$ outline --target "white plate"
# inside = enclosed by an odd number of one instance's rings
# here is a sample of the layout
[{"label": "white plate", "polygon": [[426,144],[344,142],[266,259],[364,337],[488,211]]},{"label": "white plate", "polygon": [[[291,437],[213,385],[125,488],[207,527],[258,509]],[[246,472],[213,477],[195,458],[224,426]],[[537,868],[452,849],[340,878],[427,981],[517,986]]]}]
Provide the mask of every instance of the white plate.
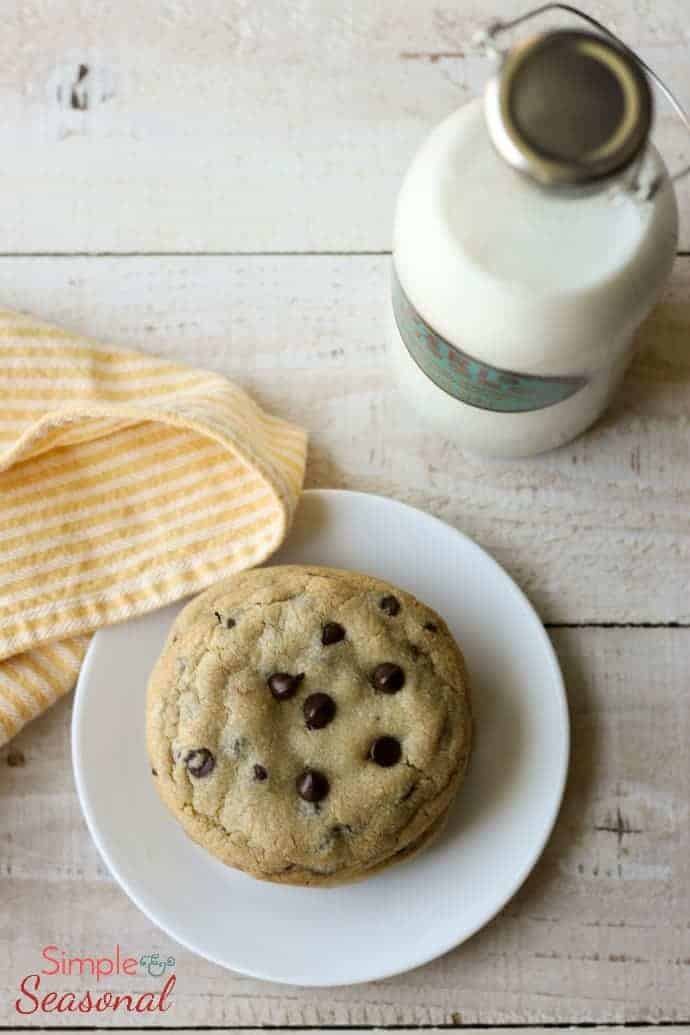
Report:
[{"label": "white plate", "polygon": [[399,584],[441,612],[466,653],[473,686],[476,743],[468,774],[443,837],[419,856],[360,883],[332,889],[304,889],[262,883],[223,865],[190,841],[159,800],[150,777],[144,739],[144,693],[148,676],[180,604],[98,632],[89,649],[77,688],[73,721],[73,758],[77,789],[88,826],[104,861],[129,896],[153,922],[188,949],[219,964],[251,976],[303,986],[348,984],[384,978],[427,962],[467,939],[495,915],[521,885],[538,858],[555,822],[566,778],[569,738],[567,706],[562,678],[552,646],[534,610],[507,574],[473,542],[434,517],[389,499],[351,492],[320,490],[305,493],[289,540],[273,561],[277,563],[309,563],[362,570]]}]

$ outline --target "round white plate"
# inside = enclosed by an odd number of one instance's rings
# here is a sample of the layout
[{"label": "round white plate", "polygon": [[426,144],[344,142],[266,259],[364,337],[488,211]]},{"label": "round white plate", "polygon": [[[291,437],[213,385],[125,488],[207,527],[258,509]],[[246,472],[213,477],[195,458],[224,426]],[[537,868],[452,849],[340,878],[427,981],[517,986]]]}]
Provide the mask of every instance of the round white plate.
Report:
[{"label": "round white plate", "polygon": [[520,886],[539,857],[557,815],[566,777],[569,741],[568,714],[562,677],[552,646],[533,608],[508,575],[471,540],[429,515],[389,499],[351,492],[325,490],[305,492],[289,540],[271,563],[308,563],[359,570],[380,576],[414,593],[442,614],[465,651],[473,686],[476,741],[469,772],[442,838],[419,855],[361,883],[330,889],[311,889],[265,884],[224,866],[187,838],[155,792],[144,745],[144,696],[147,679],[180,604],[98,632],[89,649],[76,692],[73,721],[73,758],[77,789],[88,826],[105,863],[133,901],[158,926],[190,950],[216,963],[251,976],[303,986],[348,984],[383,978],[426,963],[469,937],[497,913]]}]

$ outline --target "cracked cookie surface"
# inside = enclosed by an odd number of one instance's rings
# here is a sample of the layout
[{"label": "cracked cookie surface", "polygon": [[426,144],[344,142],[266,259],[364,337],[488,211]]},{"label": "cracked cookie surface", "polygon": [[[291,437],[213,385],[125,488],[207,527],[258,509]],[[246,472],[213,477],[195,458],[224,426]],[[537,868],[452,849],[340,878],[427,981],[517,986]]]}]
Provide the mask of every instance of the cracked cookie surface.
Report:
[{"label": "cracked cookie surface", "polygon": [[358,879],[417,850],[439,831],[466,768],[471,738],[469,694],[462,655],[441,617],[409,594],[367,575],[321,568],[286,566],[248,571],[217,584],[187,605],[179,615],[149,682],[147,706],[147,742],[157,790],[191,837],[223,861],[262,879],[297,884],[329,884]]}]

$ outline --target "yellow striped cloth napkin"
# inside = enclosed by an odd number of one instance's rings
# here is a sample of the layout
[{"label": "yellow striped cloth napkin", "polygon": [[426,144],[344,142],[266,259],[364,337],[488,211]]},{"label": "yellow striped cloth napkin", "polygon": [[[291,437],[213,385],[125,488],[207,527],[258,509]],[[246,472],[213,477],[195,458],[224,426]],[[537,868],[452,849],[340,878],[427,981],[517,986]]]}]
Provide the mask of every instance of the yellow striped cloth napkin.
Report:
[{"label": "yellow striped cloth napkin", "polygon": [[97,628],[155,608],[199,590],[223,576],[262,562],[280,545],[289,526],[303,482],[306,453],[306,432],[261,410],[242,390],[221,376],[136,353],[106,348],[18,314],[0,310],[0,745],[73,686],[91,634]]}]

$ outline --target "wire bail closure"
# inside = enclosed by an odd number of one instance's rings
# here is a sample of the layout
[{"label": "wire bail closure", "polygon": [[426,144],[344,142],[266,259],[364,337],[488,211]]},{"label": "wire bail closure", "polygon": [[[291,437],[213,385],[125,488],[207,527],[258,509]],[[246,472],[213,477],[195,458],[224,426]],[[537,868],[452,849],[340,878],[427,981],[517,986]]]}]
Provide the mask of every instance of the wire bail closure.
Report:
[{"label": "wire bail closure", "polygon": [[[551,2],[539,6],[509,21],[495,20],[474,36],[472,42],[475,48],[483,55],[502,62],[507,52],[497,44],[497,37],[538,16],[554,11],[563,11],[583,20],[613,43],[645,73],[660,90],[690,134],[690,118],[680,102],[672,91],[653,69],[615,34],[599,21],[578,8],[566,3]],[[637,159],[628,171],[626,187],[641,200],[652,200],[664,181],[664,175],[658,174],[644,183],[642,176],[643,159]],[[690,163],[668,176],[671,183],[676,183],[690,174]]]}]

